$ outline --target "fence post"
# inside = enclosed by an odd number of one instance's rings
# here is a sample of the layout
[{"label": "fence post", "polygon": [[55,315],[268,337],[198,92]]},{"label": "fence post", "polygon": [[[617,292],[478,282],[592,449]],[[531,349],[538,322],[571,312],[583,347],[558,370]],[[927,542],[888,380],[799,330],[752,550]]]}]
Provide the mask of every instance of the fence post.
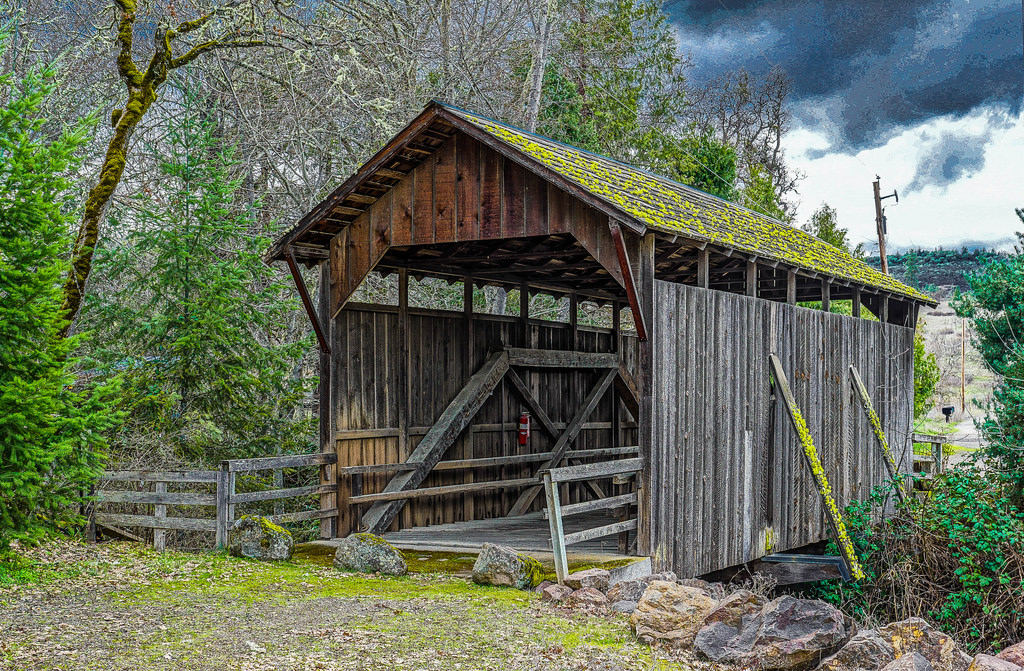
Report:
[{"label": "fence post", "polygon": [[544,473],[543,477],[547,508],[552,541],[552,549],[558,584],[563,585],[568,574],[568,565],[563,533],[561,509],[558,488],[558,483],[553,483],[549,473]]},{"label": "fence post", "polygon": [[229,504],[232,475],[229,471],[229,465],[227,461],[222,461],[220,469],[217,473],[216,488],[216,544],[218,551],[227,548],[230,528],[233,521]]},{"label": "fence post", "polygon": [[[153,536],[154,549],[161,552],[165,550],[166,542],[166,531],[162,528],[154,527]],[[154,506],[154,515],[157,525],[166,518],[166,504],[156,503]],[[167,492],[167,483],[158,481],[154,483],[154,492],[158,494],[163,494]]]}]

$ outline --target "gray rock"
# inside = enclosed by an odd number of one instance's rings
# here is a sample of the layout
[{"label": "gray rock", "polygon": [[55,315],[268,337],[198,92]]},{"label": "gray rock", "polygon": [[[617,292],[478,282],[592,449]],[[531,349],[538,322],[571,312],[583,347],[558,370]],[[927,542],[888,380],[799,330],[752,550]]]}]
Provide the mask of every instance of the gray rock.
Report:
[{"label": "gray rock", "polygon": [[892,662],[883,667],[883,671],[934,671],[934,667],[930,663],[924,656],[916,652],[912,652],[903,655]]},{"label": "gray rock", "polygon": [[695,647],[699,653],[715,662],[734,663],[766,670],[807,669],[817,664],[822,658],[835,652],[846,642],[848,635],[843,614],[830,605],[818,600],[800,600],[788,595],[769,602],[756,617],[748,615],[742,618],[741,627],[730,626],[726,621],[713,622],[700,630],[695,637]]},{"label": "gray rock", "polygon": [[230,532],[229,550],[231,555],[266,561],[283,561],[291,558],[293,549],[293,538],[289,531],[260,516],[246,515],[236,521]]},{"label": "gray rock", "polygon": [[719,583],[710,583],[698,578],[690,578],[678,580],[679,584],[684,586],[693,587],[703,590],[717,600],[722,599],[725,595],[725,588]]},{"label": "gray rock", "polygon": [[996,655],[997,658],[1016,664],[1020,666],[1024,667],[1024,641],[1022,641],[1005,649]]},{"label": "gray rock", "polygon": [[572,573],[566,576],[564,583],[576,590],[589,587],[597,590],[603,592],[607,591],[611,575],[609,571],[602,569],[595,568]]},{"label": "gray rock", "polygon": [[638,602],[633,600],[620,600],[612,603],[611,610],[615,612],[630,614],[635,611],[638,605]]},{"label": "gray rock", "polygon": [[334,566],[340,570],[400,576],[407,574],[407,565],[400,551],[380,537],[366,533],[355,533],[341,540],[333,561]]},{"label": "gray rock", "polygon": [[555,584],[548,580],[544,580],[538,585],[534,589],[535,592],[539,594],[543,593],[544,589],[549,586]]},{"label": "gray rock", "polygon": [[920,618],[910,618],[902,621],[891,623],[877,629],[878,633],[893,646],[897,658],[912,652],[918,652],[927,659],[936,671],[967,671],[972,659],[961,651],[951,637],[937,630]]},{"label": "gray rock", "polygon": [[638,602],[642,597],[648,586],[648,582],[639,579],[620,582],[611,587],[607,593],[609,600],[613,602],[625,600]]},{"label": "gray rock", "polygon": [[479,584],[513,587],[517,589],[530,589],[540,583],[542,575],[542,565],[535,559],[506,546],[484,543],[472,570],[473,581]]},{"label": "gray rock", "polygon": [[702,590],[665,581],[653,581],[643,595],[631,617],[631,622],[634,632],[639,639],[649,644],[659,642],[671,647],[684,648],[690,647],[705,618],[717,602]]},{"label": "gray rock", "polygon": [[874,630],[859,631],[846,645],[833,655],[825,659],[818,668],[822,671],[875,671],[895,660],[895,652],[891,644]]},{"label": "gray rock", "polygon": [[992,656],[984,654],[979,654],[974,658],[968,671],[1021,671],[1021,666],[998,656]]},{"label": "gray rock", "polygon": [[608,600],[604,593],[594,587],[582,587],[572,592],[565,600],[566,604],[579,607],[606,607],[608,604]]},{"label": "gray rock", "polygon": [[677,582],[678,579],[676,574],[671,571],[663,571],[665,572],[655,573],[638,579],[648,584],[655,581]]},{"label": "gray rock", "polygon": [[751,618],[757,615],[766,603],[763,598],[747,590],[739,590],[723,598],[718,603],[705,620],[705,625],[721,622],[738,630],[744,625],[744,618]]},{"label": "gray rock", "polygon": [[554,584],[550,584],[543,589],[541,593],[541,599],[546,602],[559,603],[563,601],[573,592],[572,588],[562,585]]}]

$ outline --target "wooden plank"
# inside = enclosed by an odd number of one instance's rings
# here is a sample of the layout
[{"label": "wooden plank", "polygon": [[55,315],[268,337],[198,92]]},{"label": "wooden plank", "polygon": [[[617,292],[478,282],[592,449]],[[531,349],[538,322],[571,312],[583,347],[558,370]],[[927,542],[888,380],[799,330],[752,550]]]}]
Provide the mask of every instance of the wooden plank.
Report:
[{"label": "wooden plank", "polygon": [[249,472],[253,471],[292,468],[307,466],[316,466],[337,463],[337,455],[333,453],[313,453],[301,455],[286,455],[278,457],[270,457],[246,459],[227,460],[228,472]]},{"label": "wooden plank", "polygon": [[533,417],[537,420],[543,430],[552,438],[557,440],[559,432],[543,407],[535,397],[522,379],[515,371],[510,369],[506,375],[511,385],[511,388],[529,407]]},{"label": "wooden plank", "polygon": [[217,506],[216,494],[208,494],[181,492],[166,492],[166,482],[158,482],[154,485],[163,485],[153,492],[121,491],[108,490],[96,492],[96,499],[97,503],[129,503],[171,505],[190,505]]},{"label": "wooden plank", "polygon": [[455,138],[456,143],[457,179],[457,240],[476,240],[479,235],[480,203],[480,174],[479,165],[480,145],[474,138],[458,134]]},{"label": "wooden plank", "polygon": [[[890,479],[898,478],[900,474],[895,458],[890,448],[879,418],[875,411],[870,397],[856,367],[852,363],[849,368],[851,384],[863,410],[874,435],[875,441],[880,451],[883,462],[888,470]],[[900,482],[896,489],[897,495],[901,502],[906,501],[906,493],[903,486],[903,482]]]},{"label": "wooden plank", "polygon": [[619,223],[613,219],[609,219],[609,228],[615,247],[623,284],[632,311],[639,340],[644,343],[648,338],[647,318],[644,310],[640,303],[638,290],[631,264]]},{"label": "wooden plank", "polygon": [[275,500],[327,493],[334,491],[335,485],[314,485],[309,486],[261,491],[236,494],[230,497],[230,503],[235,504],[258,502],[262,501]]},{"label": "wooden plank", "polygon": [[270,521],[279,524],[301,521],[320,519],[337,516],[338,509],[328,509],[326,510],[321,510],[303,511],[265,516]]},{"label": "wooden plank", "polygon": [[[605,372],[593,387],[567,428],[559,437],[552,449],[554,456],[542,466],[540,470],[549,469],[560,462],[570,443],[575,440],[584,422],[592,413],[608,388],[617,372],[617,367]],[[533,487],[521,494],[510,510],[507,516],[518,516],[527,512],[533,501],[540,492],[541,487]]]},{"label": "wooden plank", "polygon": [[708,288],[709,281],[710,252],[706,247],[697,251],[697,286],[701,288]]},{"label": "wooden plank", "polygon": [[[153,536],[153,541],[154,549],[161,552],[165,550],[166,542],[166,534],[164,529],[158,527],[154,529]],[[158,524],[166,519],[166,505],[160,503],[154,506],[154,517],[159,521]],[[167,482],[154,482],[154,494],[167,496]]]},{"label": "wooden plank", "polygon": [[456,241],[456,209],[457,205],[456,188],[456,171],[455,138],[450,138],[434,152],[434,210],[435,228],[434,237],[436,243]]},{"label": "wooden plank", "polygon": [[[588,513],[596,510],[600,510],[622,508],[638,502],[638,496],[636,492],[620,495],[597,500],[589,501],[575,504],[563,505],[561,508],[561,515],[564,517]],[[545,519],[549,518],[550,512],[548,508],[544,508],[543,513]]]},{"label": "wooden plank", "polygon": [[645,461],[641,458],[632,458],[573,466],[553,468],[549,470],[553,482],[562,482],[579,481],[589,479],[597,479],[624,473],[632,473],[642,470]]},{"label": "wooden plank", "polygon": [[479,239],[492,239],[501,237],[501,219],[502,215],[501,200],[501,168],[504,159],[498,154],[485,148],[481,153],[480,176],[480,214]]},{"label": "wooden plank", "polygon": [[793,268],[786,271],[786,302],[791,305],[795,305],[796,301],[796,285],[797,279],[796,272]]},{"label": "wooden plank", "polygon": [[615,387],[620,399],[635,420],[639,417],[639,390],[635,379],[626,367],[620,362],[619,368],[614,381]]},{"label": "wooden plank", "polygon": [[517,163],[510,161],[505,161],[504,165],[502,191],[502,217],[501,238],[513,238],[522,237],[525,232],[525,169]]},{"label": "wooden plank", "polygon": [[546,497],[546,511],[552,512],[548,517],[551,540],[549,542],[553,552],[557,580],[559,585],[564,585],[568,572],[568,564],[565,546],[561,512],[562,508],[559,497],[558,486],[552,482],[548,474],[544,474],[544,481],[543,485]]},{"label": "wooden plank", "polygon": [[216,472],[217,480],[216,497],[217,501],[215,526],[216,546],[218,550],[222,550],[228,546],[230,528],[233,521],[228,517],[229,507],[228,503],[230,492],[229,479],[231,475],[228,471],[226,464],[222,462],[220,471]]},{"label": "wooden plank", "polygon": [[350,497],[349,502],[355,504],[378,502],[397,502],[412,499],[480,491],[520,488],[536,484],[539,478],[533,477],[494,481],[479,482],[451,485],[446,485],[399,491],[384,492]]},{"label": "wooden plank", "polygon": [[104,524],[121,526],[198,531],[216,531],[216,520],[169,517],[161,518],[154,516],[104,513],[96,512],[96,520],[98,524]]},{"label": "wooden plank", "polygon": [[626,531],[636,530],[638,526],[638,520],[632,519],[595,528],[564,535],[564,544],[566,546],[579,543],[596,538],[615,534]]},{"label": "wooden plank", "polygon": [[518,348],[506,348],[509,358],[509,366],[532,367],[575,368],[617,368],[619,364],[619,356],[614,353],[595,353],[554,350]]},{"label": "wooden plank", "polygon": [[758,267],[756,261],[747,261],[745,275],[745,295],[752,297],[757,297],[758,293]]},{"label": "wooden plank", "polygon": [[[431,429],[409,456],[406,462],[420,464],[419,470],[398,474],[386,486],[383,493],[391,493],[407,491],[419,486],[457,437],[468,425],[508,370],[510,356],[505,352],[498,352],[491,355],[478,372],[472,376],[465,386],[448,406]],[[362,522],[368,532],[378,534],[389,526],[404,504],[401,500],[382,500],[373,506],[363,515]]]},{"label": "wooden plank", "polygon": [[189,483],[217,482],[217,471],[156,471],[135,470],[131,471],[105,471],[97,479],[101,481],[129,481],[148,482],[161,481],[166,482]]}]

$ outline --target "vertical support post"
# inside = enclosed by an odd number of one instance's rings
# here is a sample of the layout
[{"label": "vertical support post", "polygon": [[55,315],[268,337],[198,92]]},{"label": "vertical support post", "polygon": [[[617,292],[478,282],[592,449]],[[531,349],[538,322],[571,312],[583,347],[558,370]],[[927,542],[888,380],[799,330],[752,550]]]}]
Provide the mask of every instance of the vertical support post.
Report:
[{"label": "vertical support post", "polygon": [[697,286],[703,288],[709,288],[709,260],[710,252],[706,247],[698,251],[697,256]]},{"label": "vertical support post", "polygon": [[822,279],[821,284],[821,301],[822,305],[821,309],[826,312],[830,312],[831,288],[831,282],[827,279]]},{"label": "vertical support post", "polygon": [[530,340],[529,311],[530,307],[529,304],[530,300],[528,283],[522,281],[520,287],[520,318],[522,338],[522,346],[529,348],[531,345]]},{"label": "vertical support post", "polygon": [[[331,393],[332,365],[333,353],[321,350],[319,360],[318,398],[319,402],[319,442],[322,453],[337,453],[337,448],[334,439],[334,417]],[[321,262],[320,268],[318,306],[319,314],[324,321],[325,336],[329,339],[334,330],[330,312],[330,266],[328,262]],[[320,494],[320,510],[328,510],[338,508],[337,474],[337,464],[324,464],[320,468],[320,485],[335,485],[334,493]],[[324,539],[332,538],[337,534],[338,515],[320,520],[320,537]]]},{"label": "vertical support post", "polygon": [[[154,549],[161,552],[165,551],[166,541],[166,531],[162,528],[154,527],[153,536],[153,541]],[[166,519],[166,505],[161,503],[156,503],[154,506],[154,517],[157,524]],[[158,481],[154,483],[154,493],[159,494],[166,494],[167,490],[167,483],[162,481]]]},{"label": "vertical support post", "polygon": [[[463,323],[465,344],[464,361],[464,374],[467,380],[475,371],[475,357],[473,319],[473,301],[474,291],[472,275],[466,274],[463,279]],[[475,519],[475,496],[471,493],[466,493],[464,497],[464,519],[469,520]],[[466,457],[473,457],[473,433],[469,430],[462,439],[468,447]],[[474,469],[466,469],[463,476],[466,483],[474,482]]]},{"label": "vertical support post", "polygon": [[889,319],[889,298],[887,295],[879,294],[878,299],[879,310],[878,317],[880,322],[884,323],[888,323]]},{"label": "vertical support post", "polygon": [[791,305],[797,304],[796,303],[797,288],[796,273],[795,269],[787,269],[786,302]]},{"label": "vertical support post", "polygon": [[757,297],[758,281],[758,273],[756,261],[748,260],[746,264],[745,283],[745,295],[753,297]]},{"label": "vertical support post", "polygon": [[409,410],[410,369],[409,326],[408,312],[409,296],[408,268],[400,268],[398,272],[399,288],[398,323],[399,359],[398,365],[399,369],[398,409],[399,434],[398,438],[399,448],[399,459],[404,461],[411,451],[409,432],[410,423]]},{"label": "vertical support post", "polygon": [[578,297],[575,291],[572,291],[569,296],[569,318],[571,337],[570,336],[572,350],[575,351],[578,349],[578,314],[579,306]]},{"label": "vertical support post", "polygon": [[851,313],[853,317],[860,318],[861,314],[861,288],[855,285],[852,289],[852,309]]},{"label": "vertical support post", "polygon": [[227,461],[222,461],[217,475],[216,486],[216,546],[218,550],[226,550],[229,540],[230,525],[229,521],[229,466]]},{"label": "vertical support post", "polygon": [[551,537],[552,547],[557,580],[558,584],[563,585],[568,574],[568,565],[564,539],[560,501],[557,483],[552,482],[550,473],[545,473],[543,478]]},{"label": "vertical support post", "polygon": [[[652,495],[656,488],[653,483],[657,481],[656,466],[657,460],[653,458],[654,442],[654,408],[653,403],[654,361],[653,342],[657,325],[654,316],[655,292],[655,235],[649,232],[644,235],[638,246],[638,259],[635,271],[638,303],[642,314],[647,316],[650,330],[647,339],[639,342],[639,374],[637,380],[639,396],[638,442],[645,466],[641,474],[638,513],[638,555],[654,556],[654,545],[658,539],[658,530],[655,526],[657,511],[654,506],[658,505]],[[668,556],[659,561],[673,561]],[[660,566],[655,570],[659,571],[665,568]]]}]

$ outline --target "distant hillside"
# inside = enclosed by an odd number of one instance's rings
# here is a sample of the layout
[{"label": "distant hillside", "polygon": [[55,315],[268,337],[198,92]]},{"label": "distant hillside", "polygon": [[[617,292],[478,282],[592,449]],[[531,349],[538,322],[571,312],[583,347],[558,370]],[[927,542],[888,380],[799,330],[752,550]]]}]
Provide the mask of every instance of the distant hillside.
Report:
[{"label": "distant hillside", "polygon": [[[968,288],[967,275],[976,271],[986,264],[994,260],[1007,257],[1007,253],[988,249],[972,249],[964,247],[957,250],[938,249],[930,250],[912,250],[898,254],[888,255],[889,270],[892,275],[905,283],[915,287],[924,289],[930,286],[954,285],[963,289]],[[879,258],[875,256],[865,258],[866,263],[876,268],[880,267]]]}]

